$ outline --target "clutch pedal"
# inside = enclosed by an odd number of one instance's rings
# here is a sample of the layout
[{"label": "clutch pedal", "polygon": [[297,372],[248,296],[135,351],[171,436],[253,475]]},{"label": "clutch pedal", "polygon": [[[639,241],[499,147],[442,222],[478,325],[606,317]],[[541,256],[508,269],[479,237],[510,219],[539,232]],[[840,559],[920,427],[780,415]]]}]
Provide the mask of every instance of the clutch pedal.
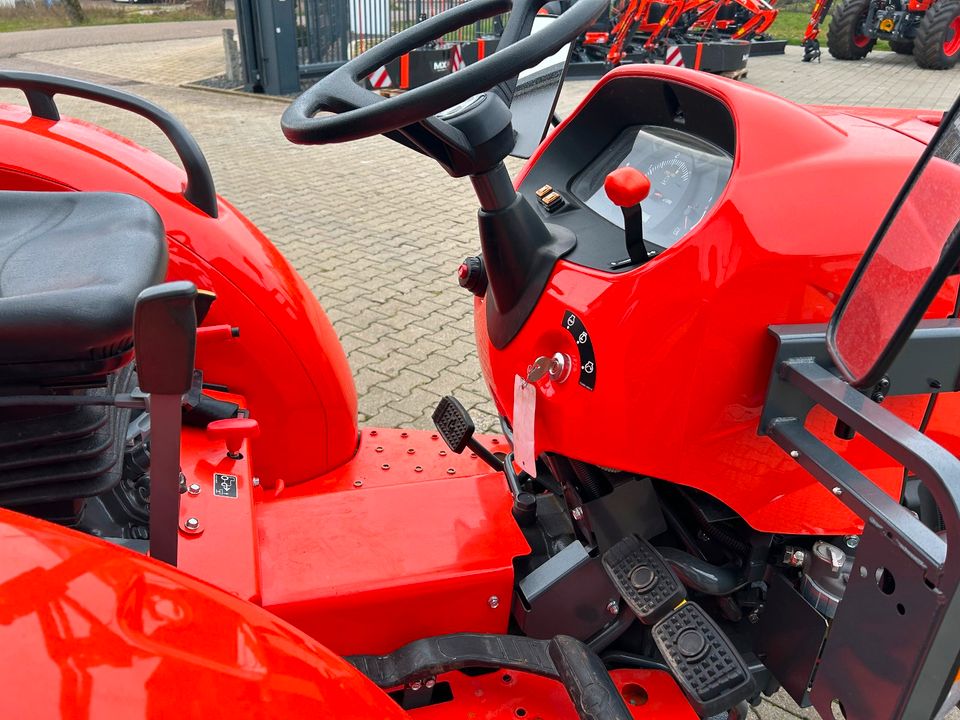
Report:
[{"label": "clutch pedal", "polygon": [[643,624],[652,625],[676,608],[686,597],[685,589],[663,558],[646,540],[631,534],[621,540],[602,555],[602,563],[611,580],[627,604]]},{"label": "clutch pedal", "polygon": [[726,635],[697,603],[686,602],[661,620],[652,628],[653,638],[678,683],[699,716],[708,716],[726,711],[753,696],[756,692],[753,677],[744,660]]},{"label": "clutch pedal", "polygon": [[438,431],[450,449],[455,453],[460,454],[468,447],[495,470],[502,471],[504,466],[500,460],[477,440],[473,437],[475,430],[475,424],[468,412],[458,400],[452,396],[444,396],[439,402],[431,416]]}]

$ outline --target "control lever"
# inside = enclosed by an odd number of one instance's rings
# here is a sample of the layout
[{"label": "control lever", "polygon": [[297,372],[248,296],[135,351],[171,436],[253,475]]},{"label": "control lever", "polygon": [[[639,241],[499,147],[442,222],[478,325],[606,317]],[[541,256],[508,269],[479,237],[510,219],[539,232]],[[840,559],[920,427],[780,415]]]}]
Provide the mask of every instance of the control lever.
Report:
[{"label": "control lever", "polygon": [[137,298],[134,314],[134,338],[136,365],[140,390],[149,394],[148,406],[151,423],[150,556],[176,566],[179,520],[181,411],[182,397],[193,386],[197,325],[195,303],[198,289],[189,281],[177,281],[147,288]]},{"label": "control lever", "polygon": [[613,171],[606,176],[604,183],[605,192],[610,201],[621,208],[623,214],[626,248],[629,257],[632,262],[642,264],[652,257],[653,253],[644,243],[642,213],[640,203],[648,196],[651,185],[646,175],[633,167],[622,167]]}]

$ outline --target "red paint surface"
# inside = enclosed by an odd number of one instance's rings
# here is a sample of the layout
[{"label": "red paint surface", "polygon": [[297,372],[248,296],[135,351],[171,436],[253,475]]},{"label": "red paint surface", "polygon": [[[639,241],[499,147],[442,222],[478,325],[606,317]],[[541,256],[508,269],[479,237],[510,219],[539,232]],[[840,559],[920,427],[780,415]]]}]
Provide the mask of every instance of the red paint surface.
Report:
[{"label": "red paint surface", "polygon": [[255,226],[228,203],[220,198],[218,219],[211,219],[182,199],[185,173],[153,153],[117,135],[81,121],[66,118],[56,123],[31,117],[22,106],[0,105],[0,189],[109,191],[124,192],[143,198],[159,212],[166,227],[171,257],[168,279],[187,279],[218,295],[204,324],[240,326],[240,337],[226,342],[198,344],[197,366],[205,372],[205,381],[223,385],[245,396],[264,433],[256,443],[259,476],[269,487],[281,480],[288,485],[314,478],[346,462],[355,453],[357,437],[356,396],[347,360],[333,329],[312,292],[282,255]]},{"label": "red paint surface", "polygon": [[[577,716],[567,693],[559,682],[529,674],[504,671],[472,677],[457,672],[444,674],[437,678],[438,682],[448,683],[454,700],[448,702],[410,711],[413,720],[443,720],[465,718],[476,720],[577,720]],[[670,676],[665,672],[642,670],[617,670],[610,673],[615,685],[625,700],[633,718],[637,720],[697,720],[697,717]]]},{"label": "red paint surface", "polygon": [[[502,474],[493,473],[478,459],[449,453],[442,441],[423,431],[365,430],[357,458],[331,475],[274,496],[266,492],[257,500],[256,513],[264,605],[341,654],[385,653],[420,637],[465,631],[501,633],[507,630],[514,574],[511,560],[530,551],[510,512],[512,499]],[[499,601],[494,609],[489,602],[494,595]]]},{"label": "red paint surface", "polygon": [[[580,316],[591,336],[597,363],[596,390],[590,393],[571,377],[565,384],[544,384],[537,402],[536,449],[664,479],[704,490],[733,508],[757,530],[787,533],[844,534],[859,531],[860,521],[767,438],[758,436],[758,421],[772,366],[774,343],[766,328],[772,324],[826,322],[861,254],[925,146],[911,135],[932,136],[935,128],[912,111],[869,112],[871,119],[857,117],[858,109],[806,109],[749,86],[702,73],[662,66],[638,65],[617,69],[600,82],[628,82],[631,76],[662,77],[702,89],[731,107],[737,127],[737,149],[732,177],[724,194],[692,234],[641,267],[618,275],[559,262],[536,309],[516,338],[500,352],[487,341],[484,301],[478,298],[475,324],[482,369],[500,410],[510,417],[513,406],[513,378],[540,355],[564,352],[577,358],[577,347],[560,325],[566,309]],[[899,496],[901,469],[860,437],[848,442],[833,438],[833,419],[815,412],[807,425],[893,495]],[[889,398],[885,405],[916,425],[927,399]],[[940,416],[943,443],[954,452],[960,450],[957,425]],[[929,314],[946,317],[957,289],[953,279]]]},{"label": "red paint surface", "polygon": [[110,544],[21,515],[0,509],[0,642],[7,650],[0,654],[0,674],[7,692],[0,695],[0,715],[6,718],[91,720],[121,718],[362,718],[366,720],[400,720],[409,716],[351,666],[316,642],[268,613],[164,565]]}]

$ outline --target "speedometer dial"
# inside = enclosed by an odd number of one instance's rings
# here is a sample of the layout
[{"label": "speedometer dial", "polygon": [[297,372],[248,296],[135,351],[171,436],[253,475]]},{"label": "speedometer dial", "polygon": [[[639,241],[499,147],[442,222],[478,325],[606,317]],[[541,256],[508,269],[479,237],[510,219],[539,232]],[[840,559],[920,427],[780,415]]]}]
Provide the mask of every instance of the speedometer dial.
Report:
[{"label": "speedometer dial", "polygon": [[677,155],[672,158],[661,160],[649,166],[647,173],[651,183],[651,197],[656,200],[669,201],[676,199],[689,182],[691,177],[691,170],[687,163]]}]

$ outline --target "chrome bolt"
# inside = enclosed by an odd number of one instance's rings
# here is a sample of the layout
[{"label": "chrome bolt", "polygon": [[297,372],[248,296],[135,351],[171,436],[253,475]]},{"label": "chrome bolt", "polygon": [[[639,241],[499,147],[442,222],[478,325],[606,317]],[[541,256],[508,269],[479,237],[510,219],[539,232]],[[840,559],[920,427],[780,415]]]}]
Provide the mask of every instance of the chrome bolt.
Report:
[{"label": "chrome bolt", "polygon": [[617,616],[620,610],[619,603],[617,600],[610,600],[605,608],[610,615]]},{"label": "chrome bolt", "polygon": [[842,496],[843,492],[842,488],[838,486],[832,489],[832,493],[836,496]]},{"label": "chrome bolt", "polygon": [[498,596],[494,595],[488,599],[488,604],[490,608],[495,609],[499,607],[500,601]]},{"label": "chrome bolt", "polygon": [[785,549],[783,561],[787,566],[798,567],[802,566],[806,558],[805,553],[802,549],[789,547]]},{"label": "chrome bolt", "polygon": [[185,521],[184,525],[187,530],[191,531],[195,531],[199,529],[200,523],[199,519],[195,517],[190,517]]},{"label": "chrome bolt", "polygon": [[253,476],[252,483],[253,487],[258,487],[262,484],[260,478],[255,476],[254,478]]},{"label": "chrome bolt", "polygon": [[845,537],[845,542],[846,546],[850,549],[855,549],[859,544],[860,540],[859,536],[854,535],[850,535]]},{"label": "chrome bolt", "polygon": [[582,519],[584,513],[582,507],[578,506],[578,507],[573,508],[572,513],[573,518],[578,521]]},{"label": "chrome bolt", "polygon": [[791,458],[795,459],[799,458],[800,454],[798,450],[793,450],[789,453],[791,457]]},{"label": "chrome bolt", "polygon": [[198,483],[193,483],[188,486],[188,493],[191,495],[198,495],[201,491],[201,487]]}]

